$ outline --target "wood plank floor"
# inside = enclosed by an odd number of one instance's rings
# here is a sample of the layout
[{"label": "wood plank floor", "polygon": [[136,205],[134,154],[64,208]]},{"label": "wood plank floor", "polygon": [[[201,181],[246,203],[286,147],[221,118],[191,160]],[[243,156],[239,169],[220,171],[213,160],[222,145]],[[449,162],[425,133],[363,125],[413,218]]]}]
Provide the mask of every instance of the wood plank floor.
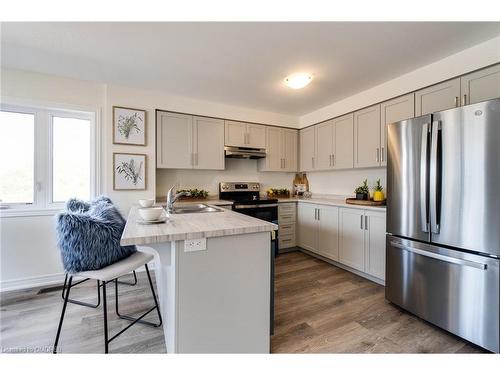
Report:
[{"label": "wood plank floor", "polygon": [[[294,252],[280,255],[276,260],[276,330],[271,342],[272,353],[414,353],[483,352],[483,350],[412,316],[385,301],[383,287],[303,253]],[[40,293],[39,289],[33,289],[0,294],[0,348],[2,352],[51,352],[62,303],[60,290]],[[103,330],[102,307],[94,310],[69,303],[59,346],[62,353],[103,353]],[[110,344],[110,353],[162,353],[166,351],[162,329],[139,325],[135,325]],[[137,315],[152,304],[150,293],[145,273],[140,273],[138,287],[120,286],[120,310],[129,315]],[[108,286],[108,317],[111,332],[116,332],[127,324],[114,315],[114,288]],[[87,282],[76,287],[71,297],[92,303],[96,297],[95,283]],[[153,313],[149,319],[156,318]]]},{"label": "wood plank floor", "polygon": [[403,311],[385,300],[383,287],[356,275],[300,252],[280,254],[276,260],[276,319],[275,334],[272,339],[272,352],[279,353],[455,353],[482,353],[482,349],[421,320]]}]

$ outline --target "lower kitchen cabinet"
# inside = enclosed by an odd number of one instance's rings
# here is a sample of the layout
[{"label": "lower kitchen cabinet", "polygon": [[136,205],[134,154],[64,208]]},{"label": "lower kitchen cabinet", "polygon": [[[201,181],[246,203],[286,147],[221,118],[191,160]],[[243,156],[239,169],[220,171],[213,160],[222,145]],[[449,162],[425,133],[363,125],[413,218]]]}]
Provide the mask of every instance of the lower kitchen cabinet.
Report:
[{"label": "lower kitchen cabinet", "polygon": [[340,213],[340,223],[339,260],[341,263],[363,272],[365,269],[365,253],[364,238],[365,234],[364,227],[364,210],[356,209],[349,209],[341,208]]},{"label": "lower kitchen cabinet", "polygon": [[344,265],[380,280],[385,280],[385,212],[381,211],[369,210],[299,202],[297,209],[297,245],[304,249]]},{"label": "lower kitchen cabinet", "polygon": [[299,246],[303,248],[333,260],[338,260],[338,207],[332,206],[310,204],[300,202],[298,206],[298,221],[297,221],[299,237]]},{"label": "lower kitchen cabinet", "polygon": [[278,208],[278,222],[279,228],[278,232],[279,244],[279,249],[285,249],[297,246],[296,245],[296,207],[296,203],[279,203]]},{"label": "lower kitchen cabinet", "polygon": [[382,280],[385,280],[385,213],[377,211],[346,208],[340,208],[340,216],[339,262],[355,269],[363,272]]}]

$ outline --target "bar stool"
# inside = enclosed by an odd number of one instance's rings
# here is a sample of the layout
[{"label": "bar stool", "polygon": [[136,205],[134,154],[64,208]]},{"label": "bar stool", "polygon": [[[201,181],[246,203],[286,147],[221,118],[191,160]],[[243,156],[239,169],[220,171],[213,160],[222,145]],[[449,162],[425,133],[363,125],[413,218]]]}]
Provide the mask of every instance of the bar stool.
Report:
[{"label": "bar stool", "polygon": [[[109,343],[111,342],[135,324],[139,323],[154,327],[159,327],[163,324],[156,296],[147,263],[153,259],[153,255],[142,251],[137,251],[126,258],[98,270],[85,271],[66,275],[65,286],[63,290],[64,301],[58,327],[53,350],[54,355],[56,353],[67,305],[70,301],[69,296],[72,287],[80,282],[73,284],[73,277],[82,277],[85,279],[92,279],[97,281],[98,289],[98,305],[90,307],[97,307],[100,302],[100,290],[102,287],[102,292],[104,327],[104,335],[105,353],[108,353]],[[140,316],[136,318],[120,314],[119,309],[118,278],[136,270],[141,266],[145,267],[154,302],[154,306],[150,308]],[[110,338],[108,330],[107,304],[106,285],[110,282],[114,282],[115,290],[115,311],[118,317],[125,320],[131,321],[131,323]],[[155,310],[157,311],[159,323],[154,323],[143,320],[144,316]]]}]

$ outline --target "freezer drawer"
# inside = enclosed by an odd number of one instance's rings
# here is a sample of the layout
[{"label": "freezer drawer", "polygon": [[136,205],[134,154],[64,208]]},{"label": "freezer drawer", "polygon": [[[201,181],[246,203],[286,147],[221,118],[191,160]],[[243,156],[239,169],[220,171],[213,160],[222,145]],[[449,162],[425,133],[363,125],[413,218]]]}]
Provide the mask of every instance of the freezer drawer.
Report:
[{"label": "freezer drawer", "polygon": [[494,352],[499,352],[499,307],[500,290],[499,267],[500,260],[461,252],[386,235],[386,298],[390,301],[426,320],[467,340]]}]

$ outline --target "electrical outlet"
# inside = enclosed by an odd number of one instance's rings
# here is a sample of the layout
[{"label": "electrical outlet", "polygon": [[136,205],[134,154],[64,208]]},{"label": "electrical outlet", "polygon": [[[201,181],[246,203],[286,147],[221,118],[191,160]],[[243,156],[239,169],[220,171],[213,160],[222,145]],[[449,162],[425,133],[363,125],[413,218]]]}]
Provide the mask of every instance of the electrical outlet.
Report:
[{"label": "electrical outlet", "polygon": [[206,238],[200,238],[202,239],[186,240],[185,241],[185,252],[189,252],[200,251],[206,250]]}]

